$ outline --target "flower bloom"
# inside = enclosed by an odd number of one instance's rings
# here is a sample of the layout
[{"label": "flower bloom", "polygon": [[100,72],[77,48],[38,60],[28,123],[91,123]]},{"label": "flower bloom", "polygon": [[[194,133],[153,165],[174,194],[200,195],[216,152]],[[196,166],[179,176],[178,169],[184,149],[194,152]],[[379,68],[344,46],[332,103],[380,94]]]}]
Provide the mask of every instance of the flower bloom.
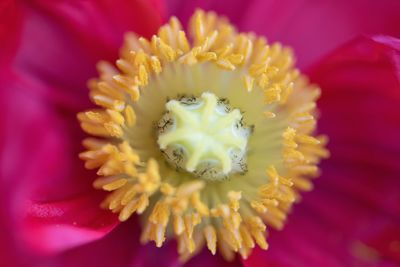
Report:
[{"label": "flower bloom", "polygon": [[80,125],[87,133],[108,139],[85,139],[84,144],[88,151],[80,154],[88,169],[99,168],[97,174],[101,176],[94,183],[94,187],[112,192],[101,205],[119,214],[119,221],[126,221],[133,213],[144,214],[144,226],[142,242],[153,240],[159,248],[172,231],[178,240],[178,251],[186,260],[206,243],[212,254],[216,253],[217,243],[222,256],[231,261],[237,251],[246,259],[256,244],[267,250],[265,222],[278,229],[282,229],[286,214],[298,196],[297,190],[309,190],[312,186],[308,178],[317,175],[320,158],[329,155],[324,146],[326,137],[313,137],[316,125],[314,116],[315,100],[321,91],[308,83],[293,65],[292,51],[277,44],[268,45],[265,39],[249,34],[238,34],[228,22],[214,13],[197,10],[189,24],[191,36],[187,37],[175,16],[149,40],[131,34],[127,36],[120,58],[116,63],[118,69],[105,62],[99,63],[100,79],[89,82],[91,99],[102,109],[93,109],[79,114]]},{"label": "flower bloom", "polygon": [[[15,4],[6,0],[2,7],[6,15],[0,16],[8,23],[0,31],[0,40],[4,47],[1,58],[1,91],[4,110],[2,114],[2,163],[1,198],[4,208],[0,213],[0,226],[6,230],[0,241],[2,261],[7,265],[27,265],[74,266],[81,265],[130,266],[176,265],[175,243],[168,241],[157,251],[152,244],[143,246],[138,243],[142,225],[160,223],[160,217],[144,213],[140,216],[141,224],[133,218],[118,225],[124,206],[117,207],[118,216],[97,207],[111,196],[93,189],[91,184],[97,173],[84,170],[76,155],[81,151],[80,142],[84,137],[75,118],[76,113],[91,107],[86,98],[85,81],[95,75],[93,68],[98,60],[114,61],[124,32],[131,31],[148,38],[157,31],[161,24],[162,5],[155,1],[124,2],[111,4],[106,1],[97,3],[35,1]],[[398,201],[398,133],[399,69],[399,42],[395,37],[381,36],[355,38],[312,66],[306,73],[322,89],[320,131],[330,137],[331,158],[322,164],[323,176],[315,182],[315,191],[304,195],[302,202],[295,206],[283,231],[270,231],[268,251],[262,251],[256,248],[247,260],[241,262],[237,257],[231,265],[270,266],[395,266],[399,263]],[[131,105],[133,112],[123,110],[123,125],[120,117],[107,106],[78,116],[92,126],[86,129],[106,138],[109,148],[128,151],[130,147],[114,145],[124,140],[129,121],[146,122],[150,115],[157,130],[155,136],[143,136],[144,127],[135,132],[143,135],[128,140],[153,140],[153,147],[163,151],[159,158],[132,145],[129,160],[141,157],[136,166],[138,177],[146,178],[173,166],[181,173],[199,173],[206,170],[199,160],[188,160],[194,154],[182,153],[185,160],[181,162],[169,157],[178,151],[170,133],[181,126],[178,116],[188,119],[204,109],[197,108],[217,100],[217,110],[242,122],[235,129],[235,159],[220,153],[204,153],[202,159],[219,160],[203,178],[197,178],[200,193],[210,181],[241,174],[247,175],[255,164],[247,150],[265,148],[263,141],[252,147],[258,124],[251,121],[254,117],[235,100],[224,102],[212,86],[194,96],[172,97],[156,106],[164,111],[138,112],[141,101],[161,99],[163,95],[140,95],[139,100]],[[314,5],[290,1],[282,6],[266,1],[262,3],[234,1],[230,6],[215,3],[199,2],[200,7],[226,14],[240,30],[251,30],[294,47],[302,70],[313,60],[359,33],[377,33],[398,36],[398,3],[390,1],[368,4],[351,1],[340,9],[328,2]],[[233,92],[237,92],[237,86],[247,86],[253,94],[260,81],[245,73],[249,69],[232,60],[235,70],[222,71],[221,66],[206,63],[210,80],[197,80],[206,86],[222,73],[232,73],[243,68],[243,75],[233,75],[238,82],[231,86]],[[225,192],[221,205],[229,203],[230,214],[234,214],[237,201],[243,208],[244,188],[233,188]],[[185,22],[197,1],[169,3],[175,14]],[[279,108],[257,113],[276,117],[267,119],[272,125],[291,106],[290,98],[281,102],[275,102]],[[189,261],[188,265],[224,265],[218,256],[202,253]],[[181,184],[160,185],[154,206],[174,194]],[[91,98],[99,94],[99,84],[109,85],[109,74],[117,69],[107,67],[99,81],[91,85]],[[151,54],[159,59],[162,71],[158,75],[160,81],[188,85],[177,79],[167,80],[168,69],[161,54]],[[97,187],[118,191],[112,182],[131,183],[127,178],[105,182],[99,178],[95,183]],[[261,171],[268,169],[271,177],[286,176],[281,174],[282,166],[261,164]],[[190,205],[199,213],[204,199],[201,194],[199,203],[196,196],[190,196]],[[146,81],[145,75],[158,69],[151,66],[143,68],[140,82]],[[161,242],[163,238],[147,232],[146,238]],[[210,219],[221,219],[216,210],[209,209]],[[312,89],[305,83],[292,93]],[[112,171],[117,164],[109,163],[102,171]],[[81,155],[95,168],[86,151]],[[123,54],[118,69],[130,57]],[[280,85],[280,97],[290,87]],[[235,244],[226,239],[217,237],[233,248]],[[175,115],[174,123],[161,127]],[[191,88],[174,87],[177,93]],[[100,143],[86,141],[86,145],[94,146]],[[187,69],[176,67],[172,74]],[[170,211],[171,224],[176,213]],[[284,136],[294,136],[290,129]],[[321,13],[327,20],[320,23]],[[41,256],[33,252],[32,248],[41,252]],[[150,77],[146,86],[153,86]],[[100,122],[108,127],[96,127]],[[252,125],[256,127],[252,135],[250,130]],[[183,139],[179,133],[174,138]],[[205,118],[217,118],[211,114]]]}]

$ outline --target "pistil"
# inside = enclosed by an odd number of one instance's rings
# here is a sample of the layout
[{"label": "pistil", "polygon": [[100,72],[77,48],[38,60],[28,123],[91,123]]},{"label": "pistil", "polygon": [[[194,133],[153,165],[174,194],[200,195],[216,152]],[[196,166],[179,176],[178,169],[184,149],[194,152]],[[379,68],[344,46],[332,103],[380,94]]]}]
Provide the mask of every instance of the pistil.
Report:
[{"label": "pistil", "polygon": [[245,172],[246,168],[246,154],[248,139],[252,129],[243,123],[243,117],[239,109],[233,109],[225,102],[219,99],[213,93],[205,92],[200,98],[192,97],[184,97],[179,100],[171,100],[166,103],[166,109],[167,111],[158,124],[158,144],[169,164],[177,169],[186,171],[198,177],[209,180],[221,180],[232,174]]}]

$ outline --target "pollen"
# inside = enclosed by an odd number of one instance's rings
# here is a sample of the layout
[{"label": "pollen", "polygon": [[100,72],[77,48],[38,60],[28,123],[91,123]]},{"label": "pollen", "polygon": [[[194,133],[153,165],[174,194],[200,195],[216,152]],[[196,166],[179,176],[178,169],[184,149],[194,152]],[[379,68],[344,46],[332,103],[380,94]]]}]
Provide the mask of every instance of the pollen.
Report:
[{"label": "pollen", "polygon": [[135,214],[141,217],[142,227],[141,243],[152,241],[160,248],[167,240],[176,239],[181,261],[186,261],[206,247],[213,254],[220,253],[226,260],[232,260],[237,252],[246,259],[256,245],[263,249],[269,248],[266,238],[269,228],[282,229],[293,204],[301,199],[301,192],[313,189],[312,180],[319,175],[318,165],[321,159],[328,157],[329,153],[325,148],[327,137],[317,134],[317,116],[316,101],[320,95],[320,90],[295,68],[293,50],[278,43],[269,44],[266,39],[251,33],[238,33],[228,20],[213,13],[197,10],[189,22],[188,31],[184,31],[179,21],[173,17],[150,40],[128,32],[116,64],[98,62],[99,77],[89,81],[90,99],[99,107],[78,114],[82,129],[92,136],[82,141],[86,150],[80,154],[86,168],[98,170],[93,186],[97,189],[107,191],[108,195],[100,206],[118,214],[120,221],[125,221]]}]

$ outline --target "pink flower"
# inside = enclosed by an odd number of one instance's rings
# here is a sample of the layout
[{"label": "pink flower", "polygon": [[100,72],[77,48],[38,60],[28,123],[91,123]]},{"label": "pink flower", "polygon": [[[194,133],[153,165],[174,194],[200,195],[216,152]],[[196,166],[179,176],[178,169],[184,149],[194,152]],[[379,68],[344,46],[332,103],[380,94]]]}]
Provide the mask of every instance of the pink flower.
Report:
[{"label": "pink flower", "polygon": [[92,106],[87,97],[86,81],[95,75],[95,63],[101,59],[115,61],[124,31],[133,31],[149,38],[170,15],[176,15],[185,22],[196,6],[226,15],[242,31],[254,31],[272,41],[279,41],[294,48],[298,59],[298,64],[321,89],[323,96],[319,103],[321,114],[319,129],[330,137],[329,148],[333,156],[322,164],[323,175],[316,181],[314,191],[305,194],[301,203],[295,207],[283,231],[271,231],[269,239],[270,249],[266,251],[255,250],[249,260],[227,263],[218,256],[212,256],[206,251],[188,262],[188,266],[202,266],[206,264],[216,266],[396,266],[400,264],[400,181],[399,177],[400,89],[400,34],[400,4],[396,1],[381,1],[374,3],[356,0],[348,1],[229,1],[172,1],[165,3],[161,1],[37,1],[16,2],[7,0],[0,4],[0,93],[3,109],[1,113],[0,198],[3,207],[0,211],[0,227],[4,230],[0,239],[0,257],[4,266],[179,266],[174,243],[157,250],[153,244],[143,246],[138,243],[140,229],[135,219],[118,225],[116,215],[97,208],[104,195],[90,186],[96,173],[85,170],[77,156],[81,149],[81,140],[85,137],[76,121],[76,113]]}]

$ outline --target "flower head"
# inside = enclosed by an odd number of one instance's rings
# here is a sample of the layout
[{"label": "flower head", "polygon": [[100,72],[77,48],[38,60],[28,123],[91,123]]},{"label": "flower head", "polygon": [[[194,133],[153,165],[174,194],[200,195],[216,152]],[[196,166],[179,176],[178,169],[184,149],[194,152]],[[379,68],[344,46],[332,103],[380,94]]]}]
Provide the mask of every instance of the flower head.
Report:
[{"label": "flower head", "polygon": [[266,40],[251,33],[239,33],[225,18],[198,10],[190,20],[188,35],[174,16],[150,40],[128,33],[115,66],[102,61],[98,65],[100,77],[89,82],[91,100],[100,107],[78,114],[83,131],[100,138],[88,138],[83,142],[87,150],[80,155],[88,169],[98,169],[94,187],[110,192],[102,206],[118,213],[120,221],[125,221],[134,213],[140,214],[143,222],[142,242],[153,240],[159,248],[167,238],[176,237],[182,259],[186,259],[206,245],[214,255],[217,249],[227,259],[231,259],[236,251],[246,258],[256,244],[264,249],[269,248],[264,235],[268,226],[281,229],[292,204],[299,199],[299,191],[312,189],[310,178],[318,176],[318,164],[321,158],[328,156],[325,136],[315,136],[316,124],[316,101],[321,91],[294,67],[294,57],[291,49],[278,43],[268,44]]},{"label": "flower head", "polygon": [[[94,68],[99,59],[115,61],[125,32],[130,31],[147,38],[157,31],[167,16],[174,15],[185,25],[193,10],[199,7],[226,15],[240,31],[253,31],[271,41],[278,41],[291,46],[296,55],[296,66],[321,88],[323,97],[317,102],[321,115],[318,119],[318,131],[328,135],[331,158],[322,163],[323,176],[313,182],[314,190],[301,195],[301,203],[295,206],[281,232],[268,227],[268,251],[260,250],[256,244],[249,259],[244,260],[238,255],[233,262],[224,262],[218,245],[215,257],[206,249],[184,265],[189,266],[297,266],[398,266],[400,262],[400,207],[399,180],[400,145],[399,141],[400,63],[400,6],[398,0],[369,1],[300,1],[296,0],[278,1],[269,0],[259,1],[238,0],[230,1],[165,0],[25,1],[4,0],[0,5],[0,92],[2,104],[1,120],[0,187],[0,226],[3,230],[0,240],[0,257],[3,266],[183,266],[177,259],[171,216],[167,230],[162,248],[156,248],[152,242],[144,246],[140,244],[139,237],[152,209],[152,203],[142,215],[134,215],[126,222],[118,222],[119,213],[99,208],[101,201],[111,192],[93,189],[92,180],[97,168],[91,171],[85,170],[77,155],[82,149],[80,144],[85,135],[76,121],[76,114],[90,107],[86,86],[87,79],[95,76]],[[153,124],[153,144],[158,147],[164,163],[157,165],[176,169],[185,174],[201,171],[203,159],[190,168],[185,161],[169,160],[168,154],[182,144],[174,142],[162,150],[158,141],[163,133],[157,125],[174,113],[166,107],[167,103],[184,104],[195,97],[198,103],[204,101],[202,94],[213,94],[223,115],[238,109],[243,125],[239,140],[245,140],[245,150],[240,146],[233,150],[238,156],[238,160],[229,159],[232,168],[225,174],[212,153],[202,153],[214,166],[207,176],[193,176],[207,184],[230,182],[232,176],[252,171],[249,162],[255,131],[251,132],[253,124],[247,120],[250,112],[207,88],[196,95],[180,95],[163,101],[164,110]],[[186,126],[178,119],[167,124],[165,130],[171,131]],[[213,130],[212,124],[196,125],[197,136]],[[103,141],[116,140],[119,145],[121,138],[94,137]],[[183,156],[194,156],[189,148]],[[138,121],[143,115],[135,110]],[[140,102],[146,87],[142,85]],[[187,147],[201,147],[197,142]],[[289,178],[276,168],[281,176]],[[194,42],[188,33],[191,46]],[[205,193],[206,186],[198,192]],[[185,140],[192,138],[178,135]]]}]

